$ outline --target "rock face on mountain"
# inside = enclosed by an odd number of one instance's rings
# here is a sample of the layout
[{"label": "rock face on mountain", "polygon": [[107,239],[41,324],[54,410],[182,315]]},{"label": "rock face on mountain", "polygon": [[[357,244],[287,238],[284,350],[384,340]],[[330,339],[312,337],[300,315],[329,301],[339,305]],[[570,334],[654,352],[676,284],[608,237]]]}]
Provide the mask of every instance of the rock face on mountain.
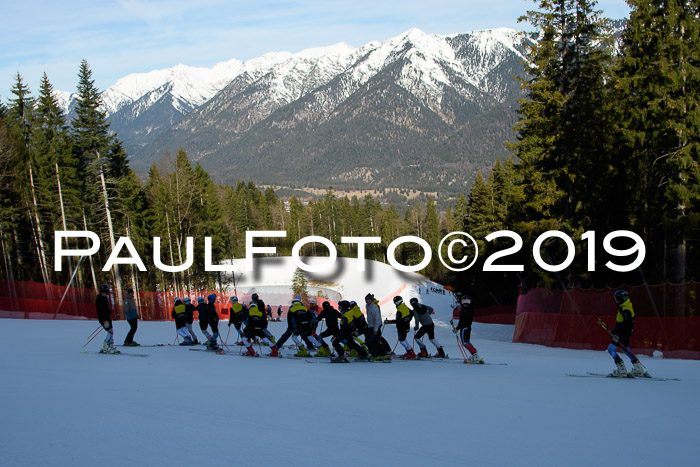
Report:
[{"label": "rock face on mountain", "polygon": [[131,166],[143,172],[167,150],[173,152],[182,148],[222,183],[249,178],[258,183],[293,186],[380,187],[414,188],[438,192],[462,191],[478,170],[489,167],[496,158],[508,155],[503,142],[515,139],[511,129],[516,120],[517,99],[522,96],[515,76],[522,74],[528,38],[514,30],[498,29],[443,36],[412,29],[394,38],[356,48],[341,44],[294,53],[272,53],[244,62],[233,60],[205,69],[182,66],[125,77],[103,93],[105,107],[117,132],[132,156]]}]

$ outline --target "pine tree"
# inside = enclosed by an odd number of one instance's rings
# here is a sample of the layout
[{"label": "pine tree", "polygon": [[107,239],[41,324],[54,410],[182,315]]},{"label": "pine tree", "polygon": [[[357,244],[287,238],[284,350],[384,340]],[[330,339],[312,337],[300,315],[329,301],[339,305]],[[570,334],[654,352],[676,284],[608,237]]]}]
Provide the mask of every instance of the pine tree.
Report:
[{"label": "pine tree", "polygon": [[632,0],[630,19],[623,39],[622,56],[617,72],[616,88],[618,106],[621,110],[620,147],[620,162],[627,176],[628,215],[635,224],[644,229],[643,235],[650,253],[670,251],[669,257],[659,256],[649,264],[661,264],[662,271],[657,270],[655,276],[675,282],[682,282],[686,276],[687,239],[698,231],[698,200],[700,196],[700,68],[700,7],[696,1],[684,0],[663,1],[657,0],[644,2]]},{"label": "pine tree", "polygon": [[[40,89],[36,107],[34,126],[34,159],[36,163],[38,175],[37,187],[39,202],[44,218],[48,220],[46,236],[49,244],[53,244],[53,231],[57,229],[66,230],[73,230],[78,223],[81,203],[79,192],[80,183],[77,177],[77,161],[72,152],[72,142],[69,135],[65,116],[59,106],[58,101],[53,94],[53,87],[44,72],[40,84]],[[67,282],[73,271],[70,258],[68,258],[69,267],[65,281],[59,279],[59,282]]]},{"label": "pine tree", "polygon": [[49,278],[45,240],[44,236],[45,228],[40,209],[38,192],[39,174],[37,168],[43,164],[36,158],[34,126],[36,99],[32,97],[29,88],[23,81],[21,75],[17,73],[15,83],[11,91],[15,97],[11,99],[8,118],[10,133],[14,139],[17,157],[15,166],[17,178],[15,181],[17,193],[21,196],[21,209],[26,208],[26,218],[19,213],[18,222],[24,217],[24,222],[31,227],[31,236],[36,254],[35,264],[38,264],[42,281],[48,284]]},{"label": "pine tree", "polygon": [[[75,112],[76,116],[71,123],[75,154],[77,158],[81,175],[85,181],[85,192],[88,199],[93,203],[94,209],[89,211],[101,214],[90,221],[104,226],[110,247],[114,250],[117,225],[110,203],[116,198],[116,180],[109,175],[124,175],[121,170],[123,154],[120,144],[109,130],[109,124],[102,106],[101,98],[92,78],[92,71],[84,59],[81,63],[78,75],[79,79]],[[113,274],[117,295],[121,297],[121,282],[118,265],[114,265]]]},{"label": "pine tree", "polygon": [[539,2],[540,11],[530,11],[521,20],[527,19],[539,32],[538,40],[531,48],[526,69],[530,78],[521,80],[528,95],[521,102],[520,112],[523,117],[516,127],[519,141],[511,146],[520,162],[527,202],[525,215],[534,222],[551,218],[559,228],[575,232],[600,214],[596,210],[600,203],[600,194],[593,188],[602,185],[603,189],[608,188],[605,180],[609,166],[604,156],[609,148],[607,127],[608,121],[605,88],[606,73],[611,59],[606,40],[605,24],[599,13],[593,10],[594,2],[583,0],[544,0]]},{"label": "pine tree", "polygon": [[292,283],[292,290],[295,295],[308,295],[308,282],[304,273],[300,268],[297,268],[293,274]]}]

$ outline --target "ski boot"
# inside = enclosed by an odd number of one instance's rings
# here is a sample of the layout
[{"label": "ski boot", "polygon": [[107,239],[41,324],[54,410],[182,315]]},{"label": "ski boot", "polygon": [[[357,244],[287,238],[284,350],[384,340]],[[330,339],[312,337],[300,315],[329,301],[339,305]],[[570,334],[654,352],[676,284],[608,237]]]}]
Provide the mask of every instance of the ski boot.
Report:
[{"label": "ski boot", "polygon": [[638,361],[634,363],[631,371],[630,372],[631,375],[635,377],[649,377],[648,373],[641,363],[641,362]]},{"label": "ski boot", "polygon": [[256,354],[252,346],[251,346],[247,348],[246,356],[250,356],[252,357],[256,356]]},{"label": "ski boot", "polygon": [[615,362],[616,366],[616,369],[608,376],[615,377],[627,377],[628,375],[624,362],[621,358],[618,357]]},{"label": "ski boot", "polygon": [[433,358],[447,358],[447,357],[442,346],[438,348],[438,353],[434,355],[433,354]]},{"label": "ski boot", "polygon": [[271,357],[279,357],[278,350],[279,349],[275,346],[273,346],[269,355]]},{"label": "ski boot", "polygon": [[330,350],[323,346],[321,346],[318,350],[315,356],[316,357],[330,357]]},{"label": "ski boot", "polygon": [[335,358],[331,359],[331,362],[334,363],[349,363],[349,361],[344,355],[340,355]]},{"label": "ski boot", "polygon": [[191,337],[187,336],[188,337],[185,337],[183,341],[180,345],[188,346],[193,345],[193,341],[192,341]]},{"label": "ski boot", "polygon": [[206,344],[206,346],[207,350],[216,351],[220,350],[218,345],[213,339],[209,339]]},{"label": "ski boot", "polygon": [[294,355],[297,357],[305,357],[309,356],[309,355],[305,347],[305,346],[302,345],[299,349],[297,353]]},{"label": "ski boot", "polygon": [[484,360],[479,356],[478,351],[472,354],[469,360],[470,360],[470,363],[475,364],[480,364],[484,363]]},{"label": "ski boot", "polygon": [[113,343],[104,343],[102,348],[99,353],[104,353],[113,354],[120,353],[116,348]]},{"label": "ski boot", "polygon": [[404,355],[401,356],[401,359],[407,360],[411,360],[416,359],[416,355],[413,349],[406,351]]},{"label": "ski boot", "polygon": [[194,338],[192,342],[192,345],[198,345],[200,344],[198,340],[196,339],[198,338]]},{"label": "ski boot", "polygon": [[417,355],[417,358],[429,358],[430,356],[427,351],[427,348],[423,347]]}]

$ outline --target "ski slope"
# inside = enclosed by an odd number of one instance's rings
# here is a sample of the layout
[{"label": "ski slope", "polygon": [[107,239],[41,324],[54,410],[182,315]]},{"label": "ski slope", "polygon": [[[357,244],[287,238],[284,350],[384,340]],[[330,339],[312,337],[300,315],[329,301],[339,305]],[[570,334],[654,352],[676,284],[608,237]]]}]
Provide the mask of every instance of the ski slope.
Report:
[{"label": "ski slope", "polygon": [[[474,324],[473,342],[487,362],[506,362],[508,366],[451,364],[428,361],[334,364],[292,359],[255,358],[215,354],[179,346],[122,348],[123,353],[148,353],[145,358],[97,354],[103,333],[85,348],[92,353],[80,353],[82,345],[98,324],[94,321],[0,320],[1,384],[0,465],[11,466],[108,466],[255,465],[298,466],[332,465],[617,466],[697,465],[700,449],[697,439],[700,385],[700,361],[641,358],[653,375],[683,378],[668,382],[567,377],[566,373],[604,372],[614,367],[607,353],[542,347],[510,342],[513,326]],[[141,322],[135,340],[143,344],[172,343],[176,333],[173,322]],[[451,310],[438,310],[437,337],[452,357],[460,355],[448,322]],[[115,321],[116,343],[122,343],[129,326],[124,321]],[[384,333],[392,346],[396,341],[395,328],[388,326]],[[272,323],[269,329],[279,337],[286,323]],[[223,337],[229,328],[222,321]]]}]

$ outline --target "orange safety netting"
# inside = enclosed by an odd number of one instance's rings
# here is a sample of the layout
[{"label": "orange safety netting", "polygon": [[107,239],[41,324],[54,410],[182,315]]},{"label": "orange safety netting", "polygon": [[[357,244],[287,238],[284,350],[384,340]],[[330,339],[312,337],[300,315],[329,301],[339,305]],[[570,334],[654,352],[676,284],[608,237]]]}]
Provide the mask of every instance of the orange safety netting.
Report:
[{"label": "orange safety netting", "polygon": [[[569,291],[540,289],[533,289],[518,299],[513,341],[559,347],[600,350],[605,349],[610,342],[610,336],[597,322],[600,317],[610,329],[615,327],[616,306],[613,296],[615,289],[593,290],[574,289]],[[622,287],[629,292],[635,312],[635,325],[630,345],[635,352],[650,354],[656,349],[671,357],[700,359],[700,283],[694,282],[680,285],[672,284],[644,287]]]},{"label": "orange safety netting", "polygon": [[[0,281],[0,317],[37,319],[96,319],[95,303],[97,291],[93,289],[61,286],[30,281],[5,281]],[[229,315],[230,299],[234,294],[230,292],[207,291],[191,292],[154,292],[140,291],[135,298],[139,315],[141,320],[171,320],[171,313],[175,297],[189,297],[196,306],[198,297],[206,297],[212,293],[216,295],[216,308],[221,319],[228,319]],[[117,299],[115,291],[110,291],[109,298],[113,319],[123,319],[123,299]],[[252,293],[237,292],[239,301],[247,304],[251,299]],[[337,302],[320,297],[308,296],[315,299],[320,303],[327,300],[337,308]],[[277,305],[272,307],[273,318],[277,318]],[[285,304],[282,308],[284,317],[289,306]],[[259,293],[261,299],[265,300],[265,293]],[[195,311],[195,320],[199,316]]]}]

